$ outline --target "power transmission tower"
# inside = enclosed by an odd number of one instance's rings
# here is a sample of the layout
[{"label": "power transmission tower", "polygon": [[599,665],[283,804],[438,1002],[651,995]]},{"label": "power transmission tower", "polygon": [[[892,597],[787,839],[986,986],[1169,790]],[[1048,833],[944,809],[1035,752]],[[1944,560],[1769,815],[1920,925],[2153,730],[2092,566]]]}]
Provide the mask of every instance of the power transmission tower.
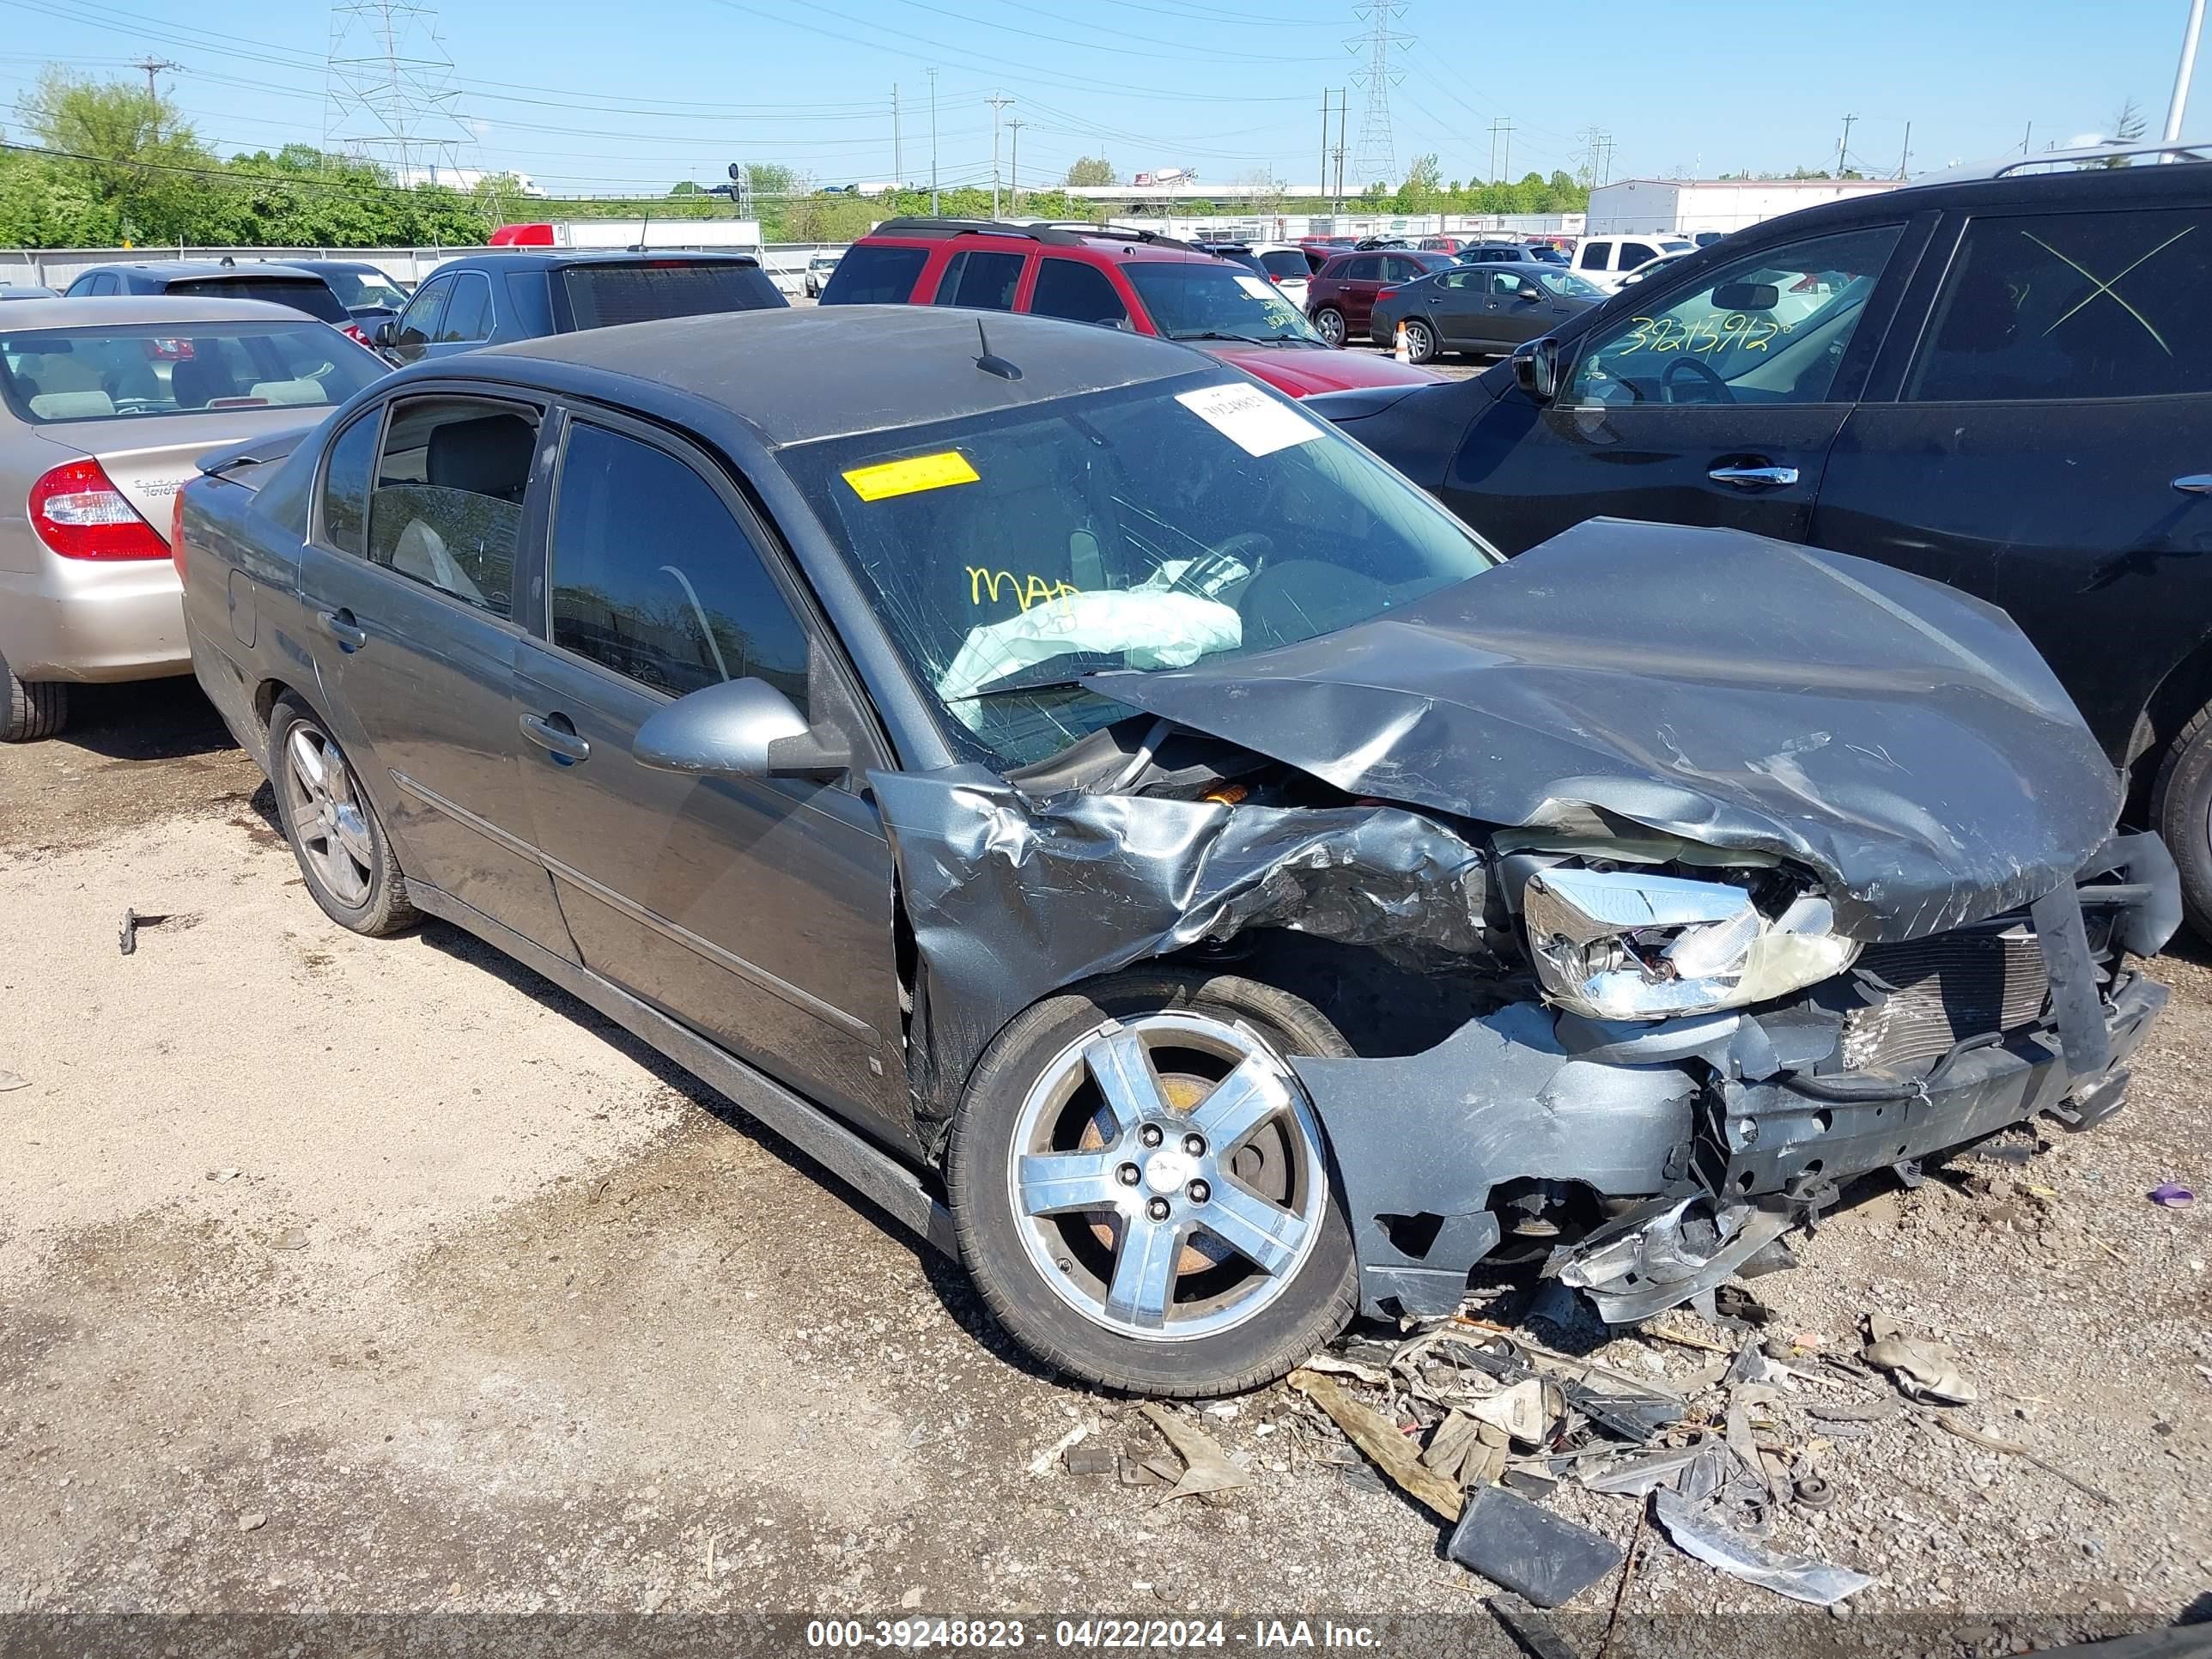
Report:
[{"label": "power transmission tower", "polygon": [[456,108],[453,62],[438,33],[435,8],[406,0],[340,0],[331,7],[330,43],[326,60],[325,148],[383,164],[401,185],[454,181],[440,178],[459,172],[461,149],[474,143],[474,136]]},{"label": "power transmission tower", "polygon": [[1016,101],[1001,92],[997,90],[987,101],[994,110],[992,174],[992,218],[999,218],[1000,210],[1000,144],[1003,109]]},{"label": "power transmission tower", "polygon": [[1600,175],[1599,181],[1601,185],[1609,183],[1612,161],[1616,146],[1614,140],[1608,131],[1601,137],[1600,147]]},{"label": "power transmission tower", "polygon": [[1587,185],[1594,187],[1605,181],[1601,169],[1608,169],[1613,140],[1607,131],[1592,124],[1577,135],[1583,141],[1585,161],[1582,170]]},{"label": "power transmission tower", "polygon": [[1402,78],[1393,68],[1393,55],[1410,48],[1411,38],[1395,32],[1393,26],[1405,14],[1402,0],[1372,0],[1355,7],[1355,17],[1366,27],[1364,33],[1346,43],[1348,50],[1366,54],[1364,65],[1351,77],[1365,93],[1362,132],[1356,155],[1355,171],[1362,185],[1389,181],[1397,177],[1394,136],[1389,105],[1389,88]]},{"label": "power transmission tower", "polygon": [[1842,137],[1839,143],[1837,173],[1839,179],[1848,168],[1848,145],[1850,131],[1858,118],[1855,114],[1847,113],[1842,117]]}]

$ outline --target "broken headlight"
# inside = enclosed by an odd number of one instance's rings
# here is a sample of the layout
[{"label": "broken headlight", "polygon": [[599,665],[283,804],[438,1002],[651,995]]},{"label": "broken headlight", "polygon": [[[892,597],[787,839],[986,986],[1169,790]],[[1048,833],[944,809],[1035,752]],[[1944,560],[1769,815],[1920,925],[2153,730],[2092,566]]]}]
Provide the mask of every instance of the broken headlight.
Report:
[{"label": "broken headlight", "polygon": [[1788,994],[1834,975],[1850,964],[1860,947],[1832,933],[1832,913],[1826,899],[1802,893],[1776,915],[1764,913],[1746,887],[1627,870],[1595,870],[1562,865],[1541,870],[1528,879],[1522,902],[1530,948],[1540,981],[1553,1000],[1575,1012],[1601,1018],[1657,1018],[1741,1006]]}]

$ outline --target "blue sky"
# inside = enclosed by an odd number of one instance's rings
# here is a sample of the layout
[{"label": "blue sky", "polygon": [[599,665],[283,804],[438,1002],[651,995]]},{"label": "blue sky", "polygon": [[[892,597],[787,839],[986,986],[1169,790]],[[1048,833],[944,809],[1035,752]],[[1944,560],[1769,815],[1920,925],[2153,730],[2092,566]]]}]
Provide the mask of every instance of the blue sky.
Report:
[{"label": "blue sky", "polygon": [[[730,159],[789,162],[825,185],[893,176],[892,87],[898,87],[905,177],[926,184],[930,168],[929,68],[937,68],[937,157],[945,184],[989,180],[994,91],[1012,98],[1025,184],[1056,179],[1076,155],[1103,152],[1122,171],[1182,165],[1206,179],[1312,179],[1319,171],[1322,88],[1350,87],[1349,147],[1359,149],[1364,106],[1353,4],[1330,0],[453,0],[434,11],[476,150],[463,163],[524,171],[544,185],[585,193],[658,192],[678,178],[715,179]],[[1878,173],[1898,167],[1909,120],[1914,171],[2014,149],[2108,129],[2124,99],[2136,99],[2154,134],[2164,120],[2187,0],[1877,0],[1729,8],[1670,0],[1402,0],[1390,103],[1397,166],[1433,150],[1448,180],[1489,172],[1494,118],[1511,118],[1510,173],[1576,167],[1593,125],[1611,134],[1613,178],[1828,165],[1850,112],[1853,163]],[[0,0],[0,91],[10,105],[47,60],[103,76],[149,52],[183,65],[161,79],[204,137],[223,153],[323,137],[329,12],[299,1]],[[2199,102],[2192,131],[2212,131],[2212,107]]]}]

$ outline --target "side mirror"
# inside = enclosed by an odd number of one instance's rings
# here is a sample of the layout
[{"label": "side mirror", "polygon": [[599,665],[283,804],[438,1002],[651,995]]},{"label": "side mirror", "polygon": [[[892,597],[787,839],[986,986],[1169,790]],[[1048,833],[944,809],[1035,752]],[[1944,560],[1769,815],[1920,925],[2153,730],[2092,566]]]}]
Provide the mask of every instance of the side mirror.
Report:
[{"label": "side mirror", "polygon": [[[696,775],[766,775],[778,769],[776,746],[810,737],[809,723],[782,692],[759,678],[740,678],[703,688],[659,708],[640,726],[631,749],[637,762],[655,769]],[[801,764],[789,768],[793,770],[816,769]]]},{"label": "side mirror", "polygon": [[1778,285],[1772,283],[1737,282],[1720,284],[1713,290],[1711,304],[1722,312],[1759,312],[1773,310],[1779,303],[1780,292]]},{"label": "side mirror", "polygon": [[1544,292],[1537,283],[1523,279],[1516,290],[1516,298],[1522,301],[1540,301],[1545,297]]},{"label": "side mirror", "polygon": [[1523,392],[1540,405],[1550,403],[1559,391],[1559,351],[1557,341],[1547,337],[1526,343],[1515,349],[1511,359],[1515,378]]},{"label": "side mirror", "polygon": [[396,342],[397,324],[395,319],[388,319],[377,324],[370,337],[370,343],[379,349],[389,349]]}]

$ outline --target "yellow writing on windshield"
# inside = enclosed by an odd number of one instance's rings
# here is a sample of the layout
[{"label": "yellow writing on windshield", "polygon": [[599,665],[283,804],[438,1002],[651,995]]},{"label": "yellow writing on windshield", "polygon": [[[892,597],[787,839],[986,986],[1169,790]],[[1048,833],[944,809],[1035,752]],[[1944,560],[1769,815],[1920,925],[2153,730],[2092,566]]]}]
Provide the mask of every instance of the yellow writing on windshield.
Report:
[{"label": "yellow writing on windshield", "polygon": [[848,470],[842,475],[863,501],[870,501],[977,481],[980,477],[964,456],[954,450]]},{"label": "yellow writing on windshield", "polygon": [[1010,592],[1024,613],[1036,605],[1081,591],[1066,580],[1054,581],[1033,573],[1024,575],[1008,570],[967,567],[971,586],[971,607],[1000,601],[1003,592]]},{"label": "yellow writing on windshield", "polygon": [[1632,318],[1631,330],[1622,339],[1618,349],[1621,353],[1679,351],[1714,355],[1738,348],[1744,351],[1765,351],[1778,335],[1791,332],[1790,325],[1766,318],[1753,318],[1740,312],[1701,317],[1688,323],[1672,316]]}]

